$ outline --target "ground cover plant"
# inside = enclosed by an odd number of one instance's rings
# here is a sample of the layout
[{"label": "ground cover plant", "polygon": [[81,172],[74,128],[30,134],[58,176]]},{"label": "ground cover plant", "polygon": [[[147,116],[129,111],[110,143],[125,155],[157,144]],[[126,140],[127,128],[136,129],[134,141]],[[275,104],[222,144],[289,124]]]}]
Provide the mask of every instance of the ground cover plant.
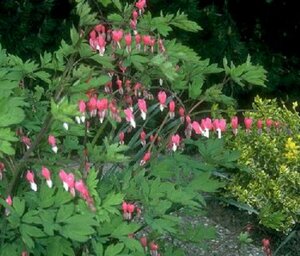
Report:
[{"label": "ground cover plant", "polygon": [[[205,205],[203,192],[210,193],[225,185],[213,177],[213,172],[221,168],[234,168],[239,154],[224,148],[224,142],[221,137],[226,127],[225,119],[203,119],[200,123],[197,111],[202,104],[216,103],[220,106],[234,106],[235,100],[222,92],[229,82],[241,87],[248,85],[264,86],[266,78],[264,68],[252,63],[250,57],[240,65],[228,64],[224,57],[223,68],[200,58],[194,51],[168,36],[173,27],[192,32],[199,31],[201,27],[188,19],[184,13],[162,14],[154,18],[147,9],[146,1],[140,0],[132,3],[104,0],[92,2],[77,0],[75,9],[78,20],[74,21],[68,41],[63,40],[58,50],[52,53],[44,52],[39,61],[23,60],[0,47],[0,84],[1,88],[0,105],[0,168],[1,240],[0,255],[160,255],[184,255],[182,249],[169,241],[180,240],[200,244],[214,236],[213,229],[202,225],[195,227],[182,222],[178,211],[193,215],[201,212]],[[184,151],[185,144],[194,147],[201,156],[200,160],[195,160]]]}]

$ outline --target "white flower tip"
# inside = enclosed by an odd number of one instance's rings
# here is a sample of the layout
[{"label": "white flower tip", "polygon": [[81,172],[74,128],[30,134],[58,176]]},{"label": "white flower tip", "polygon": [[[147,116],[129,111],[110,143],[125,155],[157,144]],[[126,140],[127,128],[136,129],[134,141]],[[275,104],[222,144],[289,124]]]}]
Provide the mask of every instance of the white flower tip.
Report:
[{"label": "white flower tip", "polygon": [[161,112],[164,110],[164,106],[161,104],[160,103],[160,108]]},{"label": "white flower tip", "polygon": [[50,179],[46,181],[48,187],[51,188],[52,188],[53,184],[52,180]]},{"label": "white flower tip", "polygon": [[66,191],[70,190],[69,189],[69,187],[67,183],[65,182],[63,182],[63,187],[65,190]]},{"label": "white flower tip", "polygon": [[102,116],[101,118],[99,118],[101,125],[103,123],[104,119]]},{"label": "white flower tip", "polygon": [[177,149],[177,146],[174,142],[172,148],[172,149],[174,153]]},{"label": "white flower tip", "polygon": [[173,112],[169,112],[169,116],[172,120],[175,116],[175,113]]},{"label": "white flower tip", "polygon": [[6,208],[5,211],[5,215],[8,216],[9,216],[10,212],[10,210]]},{"label": "white flower tip", "polygon": [[81,122],[80,117],[76,116],[75,119],[78,124],[82,123]]},{"label": "white flower tip", "polygon": [[85,115],[81,116],[81,122],[84,123],[85,123],[85,116],[83,116]]},{"label": "white flower tip", "polygon": [[36,192],[37,190],[37,184],[33,182],[29,184],[31,185],[30,186],[32,190]]},{"label": "white flower tip", "polygon": [[142,119],[145,120],[146,120],[146,113],[142,111],[141,114]]},{"label": "white flower tip", "polygon": [[58,148],[57,146],[53,146],[52,149],[52,150],[55,154],[56,152],[57,154]]},{"label": "white flower tip", "polygon": [[132,119],[131,118],[130,123],[133,128],[136,128],[136,123],[134,119]]},{"label": "white flower tip", "polygon": [[221,139],[221,129],[218,128],[217,131],[218,135],[218,139]]},{"label": "white flower tip", "polygon": [[159,82],[160,86],[164,85],[163,84],[163,81],[160,77]]},{"label": "white flower tip", "polygon": [[69,126],[68,123],[64,122],[66,123],[63,123],[63,126],[65,130],[69,130]]}]

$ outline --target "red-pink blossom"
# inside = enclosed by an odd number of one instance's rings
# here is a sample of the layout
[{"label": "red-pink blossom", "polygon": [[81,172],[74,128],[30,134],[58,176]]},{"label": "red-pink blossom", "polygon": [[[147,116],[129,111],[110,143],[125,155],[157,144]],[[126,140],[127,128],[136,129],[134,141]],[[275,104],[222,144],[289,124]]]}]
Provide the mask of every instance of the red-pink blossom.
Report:
[{"label": "red-pink blossom", "polygon": [[135,36],[136,49],[139,50],[140,50],[141,46],[140,47],[141,42],[141,38],[142,40],[141,35],[137,34]]},{"label": "red-pink blossom", "polygon": [[171,119],[175,117],[175,103],[172,99],[169,104],[169,115]]},{"label": "red-pink blossom", "polygon": [[119,142],[122,146],[124,143],[125,133],[122,131],[119,133]]},{"label": "red-pink blossom", "polygon": [[135,209],[135,205],[133,204],[127,204],[127,209],[128,213],[133,213]]},{"label": "red-pink blossom", "polygon": [[136,96],[140,97],[141,95],[142,87],[141,83],[137,82],[134,86],[134,92],[135,96]]},{"label": "red-pink blossom", "polygon": [[139,11],[140,16],[144,10],[144,9],[146,5],[146,0],[138,0],[135,5],[138,9]]},{"label": "red-pink blossom", "polygon": [[130,25],[131,29],[135,31],[136,33],[135,29],[136,31],[137,21],[136,19],[131,19],[130,21]]},{"label": "red-pink blossom", "polygon": [[244,118],[244,122],[246,129],[246,131],[249,131],[251,128],[253,120],[252,118],[246,118],[248,117]]},{"label": "red-pink blossom", "polygon": [[90,198],[89,192],[86,186],[83,181],[84,180],[78,180],[80,181],[76,181],[74,187],[75,185],[75,189],[79,192],[83,199],[87,200],[91,199]]},{"label": "red-pink blossom", "polygon": [[132,17],[135,21],[138,17],[138,12],[135,10],[134,9],[132,13]]},{"label": "red-pink blossom", "polygon": [[117,44],[119,48],[121,48],[120,43],[120,42],[123,37],[123,31],[121,30],[113,30],[112,33],[112,40]]},{"label": "red-pink blossom", "polygon": [[56,140],[54,136],[53,135],[49,135],[48,139],[48,143],[52,146],[55,146],[56,144]]},{"label": "red-pink blossom", "polygon": [[153,242],[151,242],[149,246],[150,248],[150,254],[153,255],[157,255],[157,251],[159,248],[159,246]]},{"label": "red-pink blossom", "polygon": [[257,122],[257,127],[260,131],[262,129],[263,121],[260,119],[258,119]]},{"label": "red-pink blossom", "polygon": [[26,136],[22,136],[21,139],[21,141],[25,144],[27,149],[29,149],[31,145],[31,141],[30,138],[29,138]]},{"label": "red-pink blossom", "polygon": [[202,119],[201,122],[201,127],[204,131],[203,132],[203,136],[207,137],[208,139],[209,137],[209,131],[213,128],[212,121],[209,117]]},{"label": "red-pink blossom", "polygon": [[94,29],[96,31],[99,33],[105,33],[105,29],[106,30],[104,25],[100,24],[99,24],[95,26]]},{"label": "red-pink blossom", "polygon": [[193,121],[192,126],[192,127],[196,134],[203,134],[204,131],[202,129],[200,125],[197,121]]},{"label": "red-pink blossom", "polygon": [[173,135],[172,134],[171,141],[171,146],[173,151],[175,152],[180,144],[181,139],[179,135],[177,134]]},{"label": "red-pink blossom", "polygon": [[147,237],[146,236],[142,236],[140,239],[140,244],[141,242],[142,247],[145,247],[143,248],[147,247]]},{"label": "red-pink blossom", "polygon": [[224,132],[226,129],[226,120],[224,119],[215,119],[213,122],[213,126],[214,130],[216,130],[218,134],[218,138],[221,138],[221,132]]},{"label": "red-pink blossom", "polygon": [[7,200],[5,200],[7,204],[11,206],[12,204],[12,199],[10,195],[5,199]]},{"label": "red-pink blossom", "polygon": [[122,203],[123,217],[125,220],[130,220],[132,219],[132,215],[135,209],[135,205],[134,204],[126,203],[125,201]]},{"label": "red-pink blossom", "polygon": [[185,119],[185,109],[182,107],[180,107],[178,111],[180,118],[181,122],[183,123]]},{"label": "red-pink blossom", "polygon": [[63,186],[66,191],[68,191],[70,190],[71,195],[74,196],[75,196],[75,191],[74,187],[75,183],[75,178],[73,173],[69,173],[69,174],[64,171],[65,170],[60,170],[59,175],[60,178],[63,183]]},{"label": "red-pink blossom", "polygon": [[160,91],[158,94],[158,99],[160,106],[160,110],[163,111],[166,106],[165,105],[167,96],[165,92],[164,91]]},{"label": "red-pink blossom", "polygon": [[140,138],[142,146],[145,146],[146,144],[146,134],[144,130],[142,130],[142,132],[140,134]]},{"label": "red-pink blossom", "polygon": [[133,111],[129,108],[125,109],[124,112],[126,117],[126,121],[130,123],[130,125],[134,128],[136,128],[136,124],[135,119],[133,113]]},{"label": "red-pink blossom", "polygon": [[122,121],[119,113],[119,109],[117,108],[117,104],[115,100],[112,100],[109,104],[110,115],[112,119],[113,119],[117,122],[121,122]]},{"label": "red-pink blossom", "polygon": [[35,177],[33,172],[29,170],[28,170],[26,174],[26,178],[27,180],[30,184],[30,186],[33,191],[37,191],[37,184],[35,182],[34,177]]},{"label": "red-pink blossom", "polygon": [[146,119],[147,109],[147,105],[145,100],[143,99],[138,99],[138,107],[141,113],[141,116],[144,121]]},{"label": "red-pink blossom", "polygon": [[237,129],[238,127],[238,117],[237,116],[233,116],[231,119],[231,125],[232,129]]},{"label": "red-pink blossom", "polygon": [[123,83],[121,79],[120,81],[119,77],[116,82],[117,86],[118,86],[118,90],[121,95],[123,94],[123,86],[122,88]]},{"label": "red-pink blossom", "polygon": [[143,158],[140,163],[141,166],[145,165],[150,159],[151,158],[151,154],[148,150],[148,152],[146,152],[144,156],[143,157]]},{"label": "red-pink blossom", "polygon": [[56,143],[56,139],[53,135],[49,135],[48,138],[48,142],[51,147],[52,147],[52,151],[55,153],[57,153],[58,149]]},{"label": "red-pink blossom", "polygon": [[273,123],[272,119],[267,119],[266,121],[266,125],[269,129],[271,127]]},{"label": "red-pink blossom", "polygon": [[99,116],[100,123],[103,123],[103,121],[107,113],[108,107],[108,99],[104,98],[97,100],[98,118]]},{"label": "red-pink blossom", "polygon": [[46,182],[49,188],[53,188],[52,187],[53,183],[52,185],[51,175],[50,171],[44,166],[42,166],[42,175],[46,180]]},{"label": "red-pink blossom", "polygon": [[105,38],[101,35],[100,34],[97,38],[97,43],[96,48],[99,52],[99,55],[102,56],[104,55],[105,51],[106,43]]},{"label": "red-pink blossom", "polygon": [[125,39],[126,49],[128,53],[129,51],[130,53],[131,49],[132,38],[130,33],[129,33],[127,34],[126,34],[124,38]]},{"label": "red-pink blossom", "polygon": [[91,97],[87,104],[87,107],[91,117],[95,117],[97,114],[97,98],[93,96],[94,97]]}]

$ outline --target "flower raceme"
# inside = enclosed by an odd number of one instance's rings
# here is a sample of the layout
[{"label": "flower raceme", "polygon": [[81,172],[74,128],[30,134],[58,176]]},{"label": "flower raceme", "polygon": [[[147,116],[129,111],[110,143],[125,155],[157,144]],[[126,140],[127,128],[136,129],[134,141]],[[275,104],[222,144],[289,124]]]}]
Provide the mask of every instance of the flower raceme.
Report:
[{"label": "flower raceme", "polygon": [[[116,75],[116,79],[119,89],[114,90],[111,85],[109,90],[105,89],[104,93],[110,94],[106,97],[98,98],[98,93],[89,94],[89,101],[79,101],[79,109],[82,116],[89,118],[87,122],[98,115],[100,123],[103,123],[104,119],[109,115],[114,120],[118,122],[122,121],[121,111],[123,111],[125,115],[125,119],[130,127],[135,128],[140,119],[136,119],[136,113],[139,112],[139,115],[144,122],[147,118],[148,106],[149,102],[152,102],[153,98],[148,98],[148,93],[143,85],[138,82],[132,83],[132,81],[123,77],[122,80]],[[210,131],[213,130],[217,133],[217,137],[220,139],[226,130],[226,120],[222,118],[220,119],[212,119],[209,117],[202,118],[200,121],[192,120],[190,116],[185,114],[185,110],[183,106],[178,107],[176,111],[176,104],[175,100],[170,100],[168,104],[169,111],[168,112],[169,119],[175,118],[177,114],[181,121],[181,124],[185,126],[184,132],[185,136],[181,136],[180,134],[173,135],[170,139],[168,148],[174,151],[176,151],[181,142],[186,138],[190,138],[193,132],[196,134],[209,138]],[[157,95],[157,101],[162,112],[166,108],[167,94],[164,90],[160,90]],[[232,134],[237,135],[239,127],[238,117],[234,115],[231,119]],[[140,165],[144,165],[150,160],[151,152],[147,150],[140,162]],[[146,131],[142,128],[140,135],[140,142],[142,146],[146,146]],[[251,128],[253,120],[246,117],[244,120],[244,124],[247,132],[249,132]],[[124,145],[124,132],[119,132],[119,143]],[[153,142],[154,136],[150,134],[149,138],[152,146]],[[122,87],[123,93],[121,94],[115,93]],[[258,121],[258,130],[259,128],[262,121]],[[123,100],[123,104],[119,104],[119,100]],[[272,120],[274,127],[277,122]],[[115,95],[118,95],[122,98],[116,98]],[[123,109],[119,108],[118,106],[123,106]],[[279,129],[277,125],[276,132]],[[130,133],[131,129],[126,131]],[[271,121],[264,121],[267,123]],[[112,80],[108,83],[111,84]]]},{"label": "flower raceme", "polygon": [[135,209],[136,208],[134,204],[127,203],[124,201],[122,205],[123,215],[124,220],[131,220],[132,218],[133,213]]}]

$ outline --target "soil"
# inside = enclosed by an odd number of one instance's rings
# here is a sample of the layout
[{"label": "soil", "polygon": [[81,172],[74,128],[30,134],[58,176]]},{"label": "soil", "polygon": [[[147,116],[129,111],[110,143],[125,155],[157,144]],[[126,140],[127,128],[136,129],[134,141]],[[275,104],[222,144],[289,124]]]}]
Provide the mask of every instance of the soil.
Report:
[{"label": "soil", "polygon": [[[205,216],[200,216],[188,221],[197,222],[201,222],[206,225],[215,227],[217,236],[216,239],[209,242],[206,250],[197,248],[192,245],[185,245],[186,249],[186,255],[191,256],[265,256],[261,242],[263,238],[267,238],[270,240],[272,252],[274,252],[284,240],[287,236],[273,232],[267,230],[259,224],[255,214],[248,214],[246,211],[240,210],[233,206],[227,206],[214,199],[210,200],[207,200],[207,212]],[[300,232],[298,231],[295,236],[291,239],[277,252],[276,256],[300,256]],[[241,232],[245,232],[248,231],[253,242],[246,244],[241,244],[238,238]]]}]

